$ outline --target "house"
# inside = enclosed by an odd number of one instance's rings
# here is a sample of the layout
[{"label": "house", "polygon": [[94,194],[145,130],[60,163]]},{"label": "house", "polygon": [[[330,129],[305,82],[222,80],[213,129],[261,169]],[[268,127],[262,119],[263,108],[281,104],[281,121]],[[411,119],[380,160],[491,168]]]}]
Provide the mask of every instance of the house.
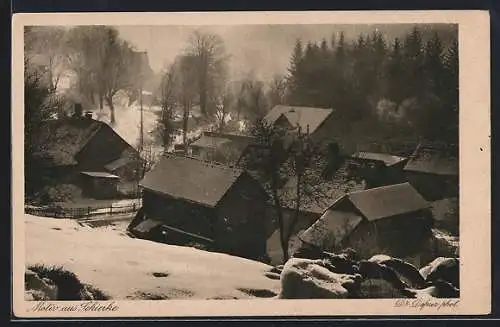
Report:
[{"label": "house", "polygon": [[252,143],[253,139],[252,137],[243,135],[228,133],[207,132],[203,132],[202,136],[197,140],[190,144],[191,151],[191,155],[200,159],[219,162],[224,164],[233,165],[237,163],[248,146]]},{"label": "house", "polygon": [[311,140],[316,144],[320,144],[328,138],[329,131],[328,128],[328,122],[333,113],[333,109],[329,109],[310,107],[305,107],[281,105],[276,105],[263,119],[266,123],[275,126],[279,126],[283,128],[293,130],[298,127],[300,127],[302,133],[308,133]]},{"label": "house", "polygon": [[[88,179],[98,178],[97,185],[106,174],[118,176],[117,186],[117,192],[122,186],[137,185],[137,170],[139,166],[139,156],[136,150],[124,140],[108,125],[100,121],[94,120],[90,116],[78,114],[72,117],[45,121],[41,124],[39,136],[33,155],[41,164],[42,173],[48,176],[57,184],[74,184],[85,188],[87,196],[99,198],[99,193],[93,194],[89,185]],[[105,196],[109,197],[108,190]]]},{"label": "house", "polygon": [[411,156],[404,168],[404,173],[406,180],[410,182],[428,201],[435,201],[447,198],[454,198],[458,197],[459,189],[459,179],[458,148],[453,145],[427,144],[420,144]]},{"label": "house", "polygon": [[[329,168],[328,161],[324,160],[313,168],[309,168],[303,178],[304,184],[301,189],[301,194],[299,210],[297,215],[296,201],[297,197],[297,179],[293,176],[289,178],[279,192],[281,203],[281,209],[285,228],[289,230],[292,223],[291,236],[289,244],[289,254],[291,255],[300,244],[296,237],[306,230],[319,219],[325,210],[333,203],[347,193],[367,189],[367,183],[362,179],[351,176],[348,172],[348,161],[343,162],[331,175],[325,174],[325,170]],[[283,260],[283,255],[279,235],[279,231],[277,228],[268,240],[268,253],[272,264],[280,264]],[[276,221],[276,211],[272,206],[267,216]]]},{"label": "house", "polygon": [[353,154],[350,158],[349,168],[353,172],[355,172],[362,176],[368,183],[371,188],[380,186],[400,183],[404,181],[403,169],[409,158],[393,155],[387,153],[367,152],[361,152],[361,151]]},{"label": "house", "polygon": [[419,247],[427,238],[431,230],[432,219],[429,213],[429,203],[408,183],[402,183],[348,193],[333,203],[312,226],[299,236],[304,246],[335,252],[347,248],[353,248],[361,258],[368,258],[376,254],[384,254],[403,258],[418,252]]},{"label": "house", "polygon": [[254,259],[265,257],[265,206],[267,195],[256,180],[243,170],[230,167],[189,157],[166,154],[149,172],[140,183],[143,196],[143,207],[129,227],[130,232],[137,236],[171,244],[183,245],[202,242],[205,246],[208,242],[213,250]]}]

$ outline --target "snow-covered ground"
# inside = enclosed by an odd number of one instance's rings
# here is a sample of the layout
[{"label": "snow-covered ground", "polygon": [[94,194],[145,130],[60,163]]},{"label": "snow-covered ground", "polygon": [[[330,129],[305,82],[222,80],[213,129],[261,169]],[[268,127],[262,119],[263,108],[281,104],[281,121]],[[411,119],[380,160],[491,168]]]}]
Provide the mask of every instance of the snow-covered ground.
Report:
[{"label": "snow-covered ground", "polygon": [[[115,108],[115,124],[113,128],[123,139],[136,148],[139,140],[140,130],[140,121],[141,113],[139,105],[135,103],[128,107],[128,106],[118,103]],[[150,107],[148,106],[143,106],[143,121],[144,139],[145,143],[150,143],[154,141],[154,131],[156,127],[158,117],[159,107],[155,106]],[[95,118],[104,122],[109,123],[109,110],[106,106],[101,112],[98,108],[95,112]]]},{"label": "snow-covered ground", "polygon": [[201,299],[224,298],[250,298],[252,290],[267,290],[278,294],[280,285],[279,280],[270,279],[263,274],[272,268],[262,263],[224,254],[212,253],[192,248],[161,244],[145,240],[130,238],[121,231],[123,227],[109,226],[105,228],[90,228],[82,227],[72,220],[47,218],[25,215],[26,237],[26,265],[41,263],[50,266],[61,266],[75,273],[83,283],[88,283],[105,292],[115,299],[147,299],[154,298],[171,299],[194,298]]}]

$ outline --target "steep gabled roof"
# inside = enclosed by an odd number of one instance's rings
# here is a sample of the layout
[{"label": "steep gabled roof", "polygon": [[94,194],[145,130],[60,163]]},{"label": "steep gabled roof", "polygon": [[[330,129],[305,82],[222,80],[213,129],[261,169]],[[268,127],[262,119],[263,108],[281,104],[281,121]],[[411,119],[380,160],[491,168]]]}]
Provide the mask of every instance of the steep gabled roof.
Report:
[{"label": "steep gabled roof", "polygon": [[49,161],[52,166],[77,165],[77,161],[75,157],[90,140],[104,125],[102,122],[87,118],[68,118],[42,122],[40,126],[40,133],[37,140],[36,149],[34,153],[35,156]]},{"label": "steep gabled roof", "polygon": [[146,175],[140,183],[140,186],[151,191],[171,197],[181,199],[211,207],[215,207],[231,187],[243,173],[243,170],[232,168],[218,164],[211,163],[188,157],[167,154],[163,156],[157,164]]},{"label": "steep gabled roof", "polygon": [[105,169],[111,172],[115,171],[115,170],[131,163],[137,163],[138,159],[140,159],[138,155],[138,153],[134,153],[135,149],[130,148],[123,151],[119,158],[108,163],[104,166]]},{"label": "steep gabled roof", "polygon": [[408,183],[399,184],[384,186],[351,193],[345,196],[362,214],[366,218],[371,221],[384,218],[417,211],[424,209],[429,207],[429,203]]},{"label": "steep gabled roof", "polygon": [[350,212],[327,209],[319,219],[299,236],[300,240],[308,244],[321,248],[329,247],[333,245],[337,245],[356,228],[363,218],[360,215]]},{"label": "steep gabled roof", "polygon": [[[315,223],[300,235],[300,239],[304,242],[321,248],[336,245],[340,242],[354,230],[364,218],[370,221],[417,211],[430,206],[415,189],[408,183],[398,184],[349,193],[336,201],[329,207]],[[352,212],[340,207],[346,201],[350,201],[359,212]]]},{"label": "steep gabled roof", "polygon": [[81,172],[81,174],[91,177],[97,178],[116,179],[120,179],[120,177],[113,174],[107,172],[93,171],[83,171],[85,172]]},{"label": "steep gabled roof", "polygon": [[284,105],[277,105],[264,117],[264,121],[270,124],[274,124],[282,115],[287,119],[291,126],[295,126],[299,125],[304,133],[309,127],[309,133],[313,133],[328,117],[333,111],[332,109],[317,108],[311,107],[288,106]]}]

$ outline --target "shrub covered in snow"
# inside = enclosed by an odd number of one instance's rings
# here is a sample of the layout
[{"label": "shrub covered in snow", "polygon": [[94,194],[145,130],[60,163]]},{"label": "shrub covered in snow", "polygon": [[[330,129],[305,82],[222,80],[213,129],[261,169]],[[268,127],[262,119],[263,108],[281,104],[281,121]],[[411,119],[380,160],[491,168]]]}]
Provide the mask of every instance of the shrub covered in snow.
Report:
[{"label": "shrub covered in snow", "polygon": [[83,284],[74,273],[64,269],[62,266],[54,266],[50,267],[39,264],[28,266],[25,272],[25,298],[28,300],[106,300],[110,298],[107,295],[95,287],[87,284]]},{"label": "shrub covered in snow", "polygon": [[77,198],[81,197],[82,192],[80,188],[75,185],[71,184],[59,184],[57,185],[52,185],[46,186],[41,190],[35,194],[33,201],[34,203],[47,204],[58,202],[63,202],[72,201]]}]

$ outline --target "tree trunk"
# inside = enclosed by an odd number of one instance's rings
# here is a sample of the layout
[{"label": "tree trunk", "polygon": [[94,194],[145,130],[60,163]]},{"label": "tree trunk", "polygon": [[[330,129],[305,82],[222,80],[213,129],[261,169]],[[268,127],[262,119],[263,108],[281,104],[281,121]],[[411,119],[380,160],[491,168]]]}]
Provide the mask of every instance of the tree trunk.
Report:
[{"label": "tree trunk", "polygon": [[294,216],[292,221],[291,222],[286,235],[288,240],[291,238],[295,226],[298,222],[300,214],[301,195],[300,190],[301,182],[302,178],[301,177],[301,173],[299,173],[298,175],[297,173],[296,194],[296,203]]},{"label": "tree trunk", "polygon": [[187,132],[188,127],[189,109],[189,103],[187,102],[186,101],[184,105],[183,120],[183,138],[184,152],[186,155],[188,151]]},{"label": "tree trunk", "polygon": [[98,96],[99,104],[99,109],[102,111],[103,110],[103,106],[104,98],[102,94],[102,92],[99,92]]},{"label": "tree trunk", "polygon": [[200,95],[199,93],[200,99],[200,111],[203,117],[208,117],[207,108],[207,99],[206,88],[203,84],[205,83],[201,83],[200,86]]},{"label": "tree trunk", "polygon": [[114,125],[116,121],[115,120],[115,111],[113,103],[112,96],[107,96],[106,99],[107,102],[109,107],[110,113],[110,124],[113,125]]},{"label": "tree trunk", "polygon": [[94,107],[96,103],[95,102],[95,93],[93,89],[92,88],[89,92],[89,96],[91,103],[92,107]]}]

